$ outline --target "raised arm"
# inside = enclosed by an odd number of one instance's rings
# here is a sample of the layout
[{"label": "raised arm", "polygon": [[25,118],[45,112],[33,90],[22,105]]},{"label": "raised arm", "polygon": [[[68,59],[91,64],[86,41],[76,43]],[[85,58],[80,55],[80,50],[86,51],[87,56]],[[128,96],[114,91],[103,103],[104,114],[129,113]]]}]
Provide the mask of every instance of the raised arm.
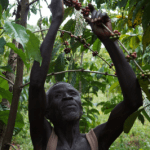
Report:
[{"label": "raised arm", "polygon": [[129,115],[130,115],[139,108],[142,104],[142,96],[140,87],[137,79],[135,74],[133,70],[127,61],[122,51],[119,46],[117,41],[109,40],[110,34],[102,25],[96,25],[93,21],[98,18],[100,19],[99,21],[106,25],[110,30],[112,30],[111,23],[111,21],[107,14],[100,11],[97,12],[91,4],[89,4],[92,14],[92,23],[91,20],[87,18],[87,20],[91,25],[93,31],[99,38],[102,41],[110,55],[116,69],[116,71],[118,78],[122,91],[124,99],[121,103],[120,103],[113,109],[107,122],[95,128],[94,130],[98,138],[99,142],[99,148],[104,150],[109,148],[109,147],[112,143],[120,134],[123,130],[123,126],[125,121]]},{"label": "raised arm", "polygon": [[37,62],[35,60],[31,71],[30,79],[29,96],[29,114],[30,128],[31,136],[34,147],[34,149],[40,149],[41,143],[44,137],[42,136],[46,136],[51,133],[51,129],[46,120],[44,117],[45,110],[46,106],[46,97],[44,89],[44,85],[46,78],[48,70],[53,47],[57,32],[61,24],[63,17],[64,10],[63,5],[63,0],[52,0],[50,7],[50,9],[52,13],[52,22],[48,32],[40,48],[42,59],[42,63],[41,65]]}]

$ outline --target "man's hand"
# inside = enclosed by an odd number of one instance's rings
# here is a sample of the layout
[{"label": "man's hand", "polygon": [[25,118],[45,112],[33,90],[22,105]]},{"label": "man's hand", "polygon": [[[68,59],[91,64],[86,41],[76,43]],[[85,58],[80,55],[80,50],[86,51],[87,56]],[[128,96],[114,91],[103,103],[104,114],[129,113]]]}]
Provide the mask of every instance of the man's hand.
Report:
[{"label": "man's hand", "polygon": [[111,35],[107,29],[105,29],[102,25],[102,23],[106,25],[104,26],[106,26],[112,31],[111,21],[108,15],[106,14],[108,13],[102,13],[102,11],[98,10],[100,11],[96,11],[93,5],[91,4],[88,5],[88,6],[92,14],[91,13],[91,18],[87,17],[85,17],[86,20],[90,25],[93,31],[100,39],[100,40],[104,40],[110,37]]},{"label": "man's hand", "polygon": [[62,18],[63,18],[64,12],[64,7],[63,0],[52,0],[52,1],[49,7],[52,13],[52,15],[53,19]]}]

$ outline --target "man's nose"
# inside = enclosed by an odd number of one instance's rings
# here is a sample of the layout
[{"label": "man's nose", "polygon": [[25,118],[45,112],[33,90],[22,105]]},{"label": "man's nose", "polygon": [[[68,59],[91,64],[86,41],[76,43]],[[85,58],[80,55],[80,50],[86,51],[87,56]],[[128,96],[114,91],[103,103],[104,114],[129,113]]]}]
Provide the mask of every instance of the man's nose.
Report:
[{"label": "man's nose", "polygon": [[73,100],[73,97],[68,94],[69,93],[64,93],[63,98],[63,100]]}]

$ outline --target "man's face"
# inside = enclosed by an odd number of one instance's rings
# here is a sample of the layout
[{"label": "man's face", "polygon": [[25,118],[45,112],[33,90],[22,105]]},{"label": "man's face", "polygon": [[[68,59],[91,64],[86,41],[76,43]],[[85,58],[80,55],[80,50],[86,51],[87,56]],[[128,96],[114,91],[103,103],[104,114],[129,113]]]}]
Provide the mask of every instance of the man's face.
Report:
[{"label": "man's face", "polygon": [[[81,101],[79,93],[76,89],[69,84],[67,83],[58,83],[60,84],[56,85],[52,88],[50,93],[51,97],[51,108],[59,113],[56,114],[59,114],[62,119],[68,121],[73,121],[79,119],[81,117],[82,113]],[[59,117],[58,115],[57,117]]]}]

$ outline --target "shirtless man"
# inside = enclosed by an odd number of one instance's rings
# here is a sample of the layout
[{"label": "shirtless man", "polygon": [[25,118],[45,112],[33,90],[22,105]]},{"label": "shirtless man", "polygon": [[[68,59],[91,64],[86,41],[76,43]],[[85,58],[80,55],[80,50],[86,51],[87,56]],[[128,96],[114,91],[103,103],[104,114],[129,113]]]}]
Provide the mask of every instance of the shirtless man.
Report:
[{"label": "shirtless man", "polygon": [[[35,61],[33,65],[30,78],[29,99],[29,111],[30,129],[34,150],[54,150],[47,147],[50,136],[52,135],[53,129],[49,123],[45,118],[46,116],[53,124],[55,133],[58,137],[56,150],[92,150],[91,146],[88,141],[85,134],[80,134],[79,127],[79,121],[81,117],[82,113],[82,109],[80,96],[78,91],[68,83],[64,83],[60,82],[51,87],[46,95],[44,89],[44,85],[49,66],[51,56],[56,35],[59,28],[62,22],[64,11],[63,4],[63,0],[52,0],[50,7],[52,14],[52,22],[49,30],[46,37],[43,42],[40,49],[43,60],[41,66]],[[104,28],[92,23],[87,19],[89,22],[93,31],[102,42],[105,46],[115,66],[118,78],[123,94],[124,100],[115,107],[112,111],[107,122],[98,126],[93,129],[93,132],[97,140],[98,144],[96,149],[101,150],[108,150],[110,146],[115,140],[122,132],[124,123],[127,118],[142,105],[142,96],[140,87],[137,79],[134,72],[129,64],[126,60],[124,55],[122,51],[118,45],[117,41],[113,41],[109,39],[110,35]],[[111,30],[111,21],[107,15],[107,14],[100,11],[96,11],[90,3],[89,5],[92,15],[92,19],[96,18],[101,17],[101,21]],[[53,142],[51,145],[53,146]]]}]

